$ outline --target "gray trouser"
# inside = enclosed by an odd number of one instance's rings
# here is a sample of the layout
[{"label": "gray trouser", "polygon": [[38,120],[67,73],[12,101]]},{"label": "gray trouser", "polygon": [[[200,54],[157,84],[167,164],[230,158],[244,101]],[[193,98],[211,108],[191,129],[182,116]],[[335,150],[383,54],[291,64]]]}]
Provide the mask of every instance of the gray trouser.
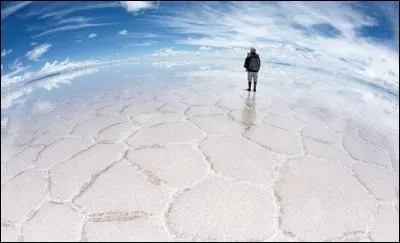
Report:
[{"label": "gray trouser", "polygon": [[251,82],[253,80],[254,83],[256,83],[258,79],[258,72],[254,72],[248,71],[248,82]]}]

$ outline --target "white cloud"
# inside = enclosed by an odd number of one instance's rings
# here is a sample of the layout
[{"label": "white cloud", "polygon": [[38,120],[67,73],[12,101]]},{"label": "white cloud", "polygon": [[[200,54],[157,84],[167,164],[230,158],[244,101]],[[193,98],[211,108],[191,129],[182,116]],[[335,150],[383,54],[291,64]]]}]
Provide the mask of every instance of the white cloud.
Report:
[{"label": "white cloud", "polygon": [[[242,59],[249,47],[255,46],[261,58],[266,57],[271,61],[290,63],[296,66],[306,68],[318,68],[336,73],[343,73],[381,85],[391,86],[394,91],[399,85],[399,65],[398,52],[392,50],[382,44],[363,39],[356,34],[360,27],[375,25],[377,21],[371,17],[358,11],[347,2],[281,2],[275,3],[253,2],[231,2],[224,4],[206,4],[193,8],[178,7],[175,11],[183,13],[155,18],[156,22],[180,34],[190,34],[192,38],[184,38],[176,40],[176,44],[197,45],[200,49],[204,46],[220,49],[227,48],[235,52],[223,55],[231,55],[235,59]],[[329,37],[317,34],[311,27],[316,24],[329,24],[341,32],[339,36]],[[242,57],[238,56],[237,50],[244,50]],[[353,61],[347,63],[343,62],[341,58]],[[303,29],[299,28],[300,24]]]},{"label": "white cloud", "polygon": [[78,70],[64,74],[58,75],[57,76],[46,79],[40,82],[40,87],[45,89],[50,90],[54,88],[58,88],[60,83],[61,84],[70,84],[72,81],[74,79],[81,76],[92,74],[99,71],[99,69],[95,68],[88,68],[90,69]]},{"label": "white cloud", "polygon": [[129,46],[133,46],[131,47],[138,46],[148,46],[160,43],[156,41],[148,41],[150,42],[137,43],[131,44],[126,45]]},{"label": "white cloud", "polygon": [[80,16],[76,16],[74,17],[66,18],[61,20],[54,24],[60,25],[59,24],[79,23],[86,23],[90,21],[92,19],[85,17]]},{"label": "white cloud", "polygon": [[101,26],[111,25],[114,23],[99,23],[95,24],[91,23],[84,23],[86,24],[69,25],[47,30],[37,35],[33,36],[33,38],[36,38],[53,33],[67,31],[79,29],[84,28],[94,27]]},{"label": "white cloud", "polygon": [[118,35],[127,35],[128,33],[129,32],[125,29],[124,30],[120,30],[118,33],[120,34]]},{"label": "white cloud", "polygon": [[31,42],[30,44],[33,46],[39,44],[36,42]]},{"label": "white cloud", "polygon": [[19,89],[19,90],[4,94],[2,94],[1,99],[1,109],[5,109],[9,108],[13,105],[21,98],[24,96],[25,96],[33,91],[33,88],[29,87],[24,87],[26,88]]},{"label": "white cloud", "polygon": [[202,46],[198,49],[201,50],[212,50],[212,48],[207,46]]},{"label": "white cloud", "polygon": [[1,57],[4,57],[9,54],[12,53],[13,50],[11,49],[7,50],[2,50],[1,53]]},{"label": "white cloud", "polygon": [[[53,21],[46,24],[41,23],[40,25],[33,26],[29,26],[27,27],[27,31],[31,32],[32,31],[41,31],[48,30],[57,26],[63,25],[67,25],[69,24],[73,26],[73,25],[77,25],[90,24],[89,21],[90,23],[91,18],[84,17],[80,16],[74,16],[76,17],[71,17],[62,19],[57,21]],[[61,27],[57,27],[56,29],[59,28]]]},{"label": "white cloud", "polygon": [[14,70],[21,69],[23,66],[23,64],[19,59],[18,57],[13,63],[9,64],[9,68],[12,70]]},{"label": "white cloud", "polygon": [[153,8],[155,7],[155,3],[152,1],[120,1],[121,6],[125,8],[127,12],[131,13],[135,13],[141,10],[146,9]]},{"label": "white cloud", "polygon": [[69,8],[64,8],[60,10],[54,11],[49,11],[48,13],[44,14],[40,17],[40,19],[51,18],[57,18],[59,19],[67,15],[74,13],[74,12],[91,10],[98,9],[106,8],[119,7],[120,5],[116,2],[107,2],[103,3],[85,5],[82,5],[82,3],[77,4],[77,6]]},{"label": "white cloud", "polygon": [[6,109],[17,104],[20,104],[24,97],[35,90],[43,88],[49,90],[59,87],[59,84],[70,84],[75,78],[86,75],[92,74],[100,70],[101,67],[125,63],[134,64],[138,64],[137,59],[133,58],[123,60],[103,61],[90,60],[78,62],[72,62],[68,59],[61,61],[46,62],[42,68],[35,72],[25,72],[29,67],[20,68],[10,73],[4,74],[1,75],[1,85],[2,89],[1,98],[1,108]]},{"label": "white cloud", "polygon": [[98,37],[97,36],[97,34],[93,33],[89,34],[88,37],[90,39]]},{"label": "white cloud", "polygon": [[1,20],[2,20],[11,15],[20,9],[26,6],[32,2],[33,1],[23,1],[21,2],[9,3],[8,5],[1,9]]},{"label": "white cloud", "polygon": [[1,82],[2,91],[1,98],[1,108],[6,109],[16,104],[25,96],[37,89],[42,88],[49,90],[59,87],[60,83],[69,84],[74,79],[80,76],[91,74],[98,71],[99,66],[109,64],[96,61],[72,62],[67,59],[61,62],[56,61],[52,62],[47,62],[41,69],[36,72],[24,72],[27,68],[18,69],[10,73],[3,75],[2,73]]},{"label": "white cloud", "polygon": [[30,60],[37,61],[38,61],[38,57],[39,58],[49,50],[49,48],[53,45],[46,43],[39,46],[38,46],[31,50],[27,52],[25,56]]}]

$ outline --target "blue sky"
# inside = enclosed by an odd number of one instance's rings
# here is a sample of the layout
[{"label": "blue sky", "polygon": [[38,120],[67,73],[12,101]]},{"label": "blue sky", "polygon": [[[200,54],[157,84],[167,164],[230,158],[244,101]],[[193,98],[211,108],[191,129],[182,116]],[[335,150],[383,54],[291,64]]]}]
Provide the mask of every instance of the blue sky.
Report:
[{"label": "blue sky", "polygon": [[[29,2],[6,2],[1,2],[2,100],[13,85],[23,82],[27,83],[42,77],[50,77],[61,69],[66,70],[77,65],[92,65],[92,61],[110,62],[132,58],[141,58],[153,55],[150,63],[164,64],[171,61],[173,66],[186,61],[188,55],[197,55],[191,58],[204,66],[210,64],[209,56],[211,52],[221,57],[222,52],[226,59],[233,58],[232,65],[237,65],[235,55],[241,60],[250,46],[256,46],[262,57],[274,62],[287,62],[303,50],[309,50],[320,63],[336,61],[332,69],[343,70],[341,60],[346,60],[346,65],[359,65],[364,62],[364,73],[355,73],[369,78],[390,81],[398,76],[398,47],[399,25],[398,20],[399,6],[398,2],[163,2],[119,1],[97,2]],[[286,60],[279,60],[269,54],[282,48],[290,52]],[[309,65],[303,57],[291,61],[297,64]]]}]

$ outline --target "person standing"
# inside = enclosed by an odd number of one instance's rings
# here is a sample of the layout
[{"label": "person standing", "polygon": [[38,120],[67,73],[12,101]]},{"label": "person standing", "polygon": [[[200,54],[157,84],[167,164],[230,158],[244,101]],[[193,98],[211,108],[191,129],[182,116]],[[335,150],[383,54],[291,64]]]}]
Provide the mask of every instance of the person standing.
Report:
[{"label": "person standing", "polygon": [[254,87],[253,91],[256,92],[256,88],[258,79],[258,74],[261,64],[260,58],[258,54],[256,53],[256,49],[253,47],[252,47],[245,60],[244,67],[246,70],[248,74],[248,87],[247,91],[251,91],[251,84],[253,80],[254,86]]}]

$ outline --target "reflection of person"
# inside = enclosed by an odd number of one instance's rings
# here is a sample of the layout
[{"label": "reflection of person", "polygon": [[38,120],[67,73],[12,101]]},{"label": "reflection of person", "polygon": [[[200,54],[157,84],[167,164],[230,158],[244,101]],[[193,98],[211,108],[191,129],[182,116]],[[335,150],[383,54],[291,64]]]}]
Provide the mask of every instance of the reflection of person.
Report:
[{"label": "reflection of person", "polygon": [[258,78],[258,74],[261,64],[260,58],[258,54],[256,54],[256,49],[253,47],[252,47],[245,60],[244,67],[248,73],[248,87],[247,91],[251,91],[251,83],[253,79],[254,87],[253,91],[256,92],[256,87]]},{"label": "reflection of person", "polygon": [[255,120],[256,116],[256,96],[255,92],[251,97],[250,93],[248,93],[247,98],[245,102],[245,105],[242,112],[242,123],[246,125],[246,130],[250,128],[250,126],[254,125]]}]

